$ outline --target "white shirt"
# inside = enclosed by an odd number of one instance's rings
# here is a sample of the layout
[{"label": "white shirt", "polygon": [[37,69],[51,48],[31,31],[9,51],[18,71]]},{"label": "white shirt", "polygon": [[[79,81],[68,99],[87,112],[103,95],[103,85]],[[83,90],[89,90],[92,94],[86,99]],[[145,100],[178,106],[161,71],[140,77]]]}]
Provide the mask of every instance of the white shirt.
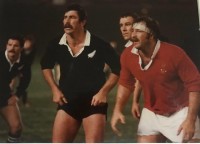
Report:
[{"label": "white shirt", "polygon": [[131,46],[133,43],[133,42],[129,40],[125,45],[126,48]]}]

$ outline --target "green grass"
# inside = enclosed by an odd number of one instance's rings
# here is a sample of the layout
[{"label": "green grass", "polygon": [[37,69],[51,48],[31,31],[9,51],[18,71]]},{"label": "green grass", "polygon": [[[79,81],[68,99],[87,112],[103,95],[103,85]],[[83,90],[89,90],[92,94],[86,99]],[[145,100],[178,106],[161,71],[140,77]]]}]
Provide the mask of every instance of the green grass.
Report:
[{"label": "green grass", "polygon": [[[52,101],[52,95],[50,90],[43,78],[40,68],[39,64],[36,60],[32,68],[32,80],[28,90],[29,92],[29,100],[31,104],[31,107],[27,108],[23,106],[20,101],[20,108],[23,122],[24,126],[22,137],[22,142],[29,143],[47,143],[51,142],[52,128],[54,119],[56,112],[56,105]],[[126,124],[117,126],[121,130],[123,134],[120,138],[114,134],[110,126],[110,121],[112,114],[113,109],[115,102],[116,90],[116,86],[111,92],[108,99],[109,106],[108,109],[108,115],[106,127],[105,138],[105,143],[129,143],[136,142],[136,133],[138,121],[132,118],[131,111],[131,99],[125,109],[124,113],[126,116]],[[1,117],[0,119],[0,143],[6,141],[7,137],[7,126]],[[81,128],[74,142],[80,143],[84,142],[84,133],[82,127]]]}]

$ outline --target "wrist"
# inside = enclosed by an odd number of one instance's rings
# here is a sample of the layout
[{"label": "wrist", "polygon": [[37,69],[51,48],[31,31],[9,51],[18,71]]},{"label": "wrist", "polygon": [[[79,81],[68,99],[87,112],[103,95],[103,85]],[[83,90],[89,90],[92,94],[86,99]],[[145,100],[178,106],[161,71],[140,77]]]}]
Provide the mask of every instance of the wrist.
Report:
[{"label": "wrist", "polygon": [[139,105],[139,101],[133,101],[133,104],[135,104]]}]

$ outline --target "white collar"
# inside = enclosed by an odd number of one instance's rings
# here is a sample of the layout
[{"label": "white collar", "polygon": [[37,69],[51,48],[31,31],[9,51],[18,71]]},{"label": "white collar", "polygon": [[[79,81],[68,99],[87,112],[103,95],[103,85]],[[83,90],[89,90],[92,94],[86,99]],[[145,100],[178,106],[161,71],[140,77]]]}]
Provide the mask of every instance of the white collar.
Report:
[{"label": "white collar", "polygon": [[72,51],[68,44],[67,43],[66,38],[66,34],[65,32],[59,42],[60,45],[66,45],[67,46],[70,53],[73,57],[76,57],[81,54],[84,49],[85,46],[89,46],[90,44],[91,39],[91,35],[89,31],[86,31],[86,36],[83,48],[81,48],[79,52],[77,54],[73,55]]},{"label": "white collar", "polygon": [[134,55],[135,54],[139,56],[139,64],[141,68],[141,70],[147,70],[151,65],[153,61],[153,60],[158,52],[160,48],[160,40],[158,40],[156,44],[155,48],[151,57],[151,59],[149,63],[148,63],[143,69],[141,65],[142,65],[142,60],[138,52],[138,51],[139,50],[134,47],[133,47],[131,51]]},{"label": "white collar", "polygon": [[133,42],[129,40],[125,45],[126,48],[131,46],[133,43]]}]

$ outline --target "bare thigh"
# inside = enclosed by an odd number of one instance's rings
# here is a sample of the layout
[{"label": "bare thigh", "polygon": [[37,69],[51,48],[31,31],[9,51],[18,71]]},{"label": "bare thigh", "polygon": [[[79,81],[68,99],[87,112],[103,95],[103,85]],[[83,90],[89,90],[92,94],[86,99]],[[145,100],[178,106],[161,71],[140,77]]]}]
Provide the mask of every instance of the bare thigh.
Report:
[{"label": "bare thigh", "polygon": [[22,122],[20,113],[19,108],[17,104],[13,104],[15,105],[9,105],[2,108],[0,110],[2,116],[5,120],[7,123],[8,124],[10,133],[16,135],[16,134],[20,134],[22,129]]},{"label": "bare thigh", "polygon": [[104,134],[106,121],[106,116],[103,114],[95,114],[91,115],[83,119],[83,126],[85,133],[85,139],[86,143],[96,143],[103,142],[104,138]]},{"label": "bare thigh", "polygon": [[137,136],[137,142],[140,143],[165,143],[167,139],[162,135],[161,134],[159,135],[149,135],[145,136],[147,135],[143,136]]},{"label": "bare thigh", "polygon": [[82,122],[78,121],[69,115],[64,111],[62,110],[58,110],[57,114],[56,115],[54,123],[53,130],[52,142],[55,143],[68,143],[73,142],[74,139],[80,127],[81,123]]}]

